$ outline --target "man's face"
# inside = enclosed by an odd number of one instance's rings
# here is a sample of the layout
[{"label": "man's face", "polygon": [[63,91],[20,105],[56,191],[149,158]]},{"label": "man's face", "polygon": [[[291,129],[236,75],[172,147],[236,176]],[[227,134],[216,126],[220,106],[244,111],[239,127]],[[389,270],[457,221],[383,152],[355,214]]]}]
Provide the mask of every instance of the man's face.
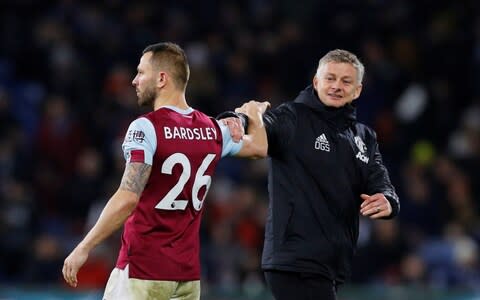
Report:
[{"label": "man's face", "polygon": [[313,81],[314,88],[317,92],[320,99],[326,106],[335,107],[341,107],[354,100],[359,97],[362,87],[358,82],[357,75],[358,77],[357,71],[354,66],[348,63],[340,63],[330,62],[323,65],[318,69]]},{"label": "man's face", "polygon": [[138,106],[153,106],[153,103],[157,95],[156,88],[156,72],[154,72],[152,64],[150,63],[150,59],[152,55],[152,52],[148,52],[143,54],[137,67],[137,73],[135,77],[132,82],[132,84],[135,88],[138,99]]}]

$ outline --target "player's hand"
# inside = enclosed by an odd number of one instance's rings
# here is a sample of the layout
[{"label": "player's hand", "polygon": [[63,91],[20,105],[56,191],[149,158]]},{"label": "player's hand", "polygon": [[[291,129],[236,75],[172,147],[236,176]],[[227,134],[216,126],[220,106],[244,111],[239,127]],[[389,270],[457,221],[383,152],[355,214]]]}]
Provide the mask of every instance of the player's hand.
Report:
[{"label": "player's hand", "polygon": [[77,278],[77,274],[79,270],[83,265],[86,261],[88,257],[88,251],[80,247],[77,247],[71,252],[69,256],[65,259],[62,271],[65,280],[71,287],[76,287],[78,283]]},{"label": "player's hand", "polygon": [[220,121],[229,128],[230,133],[232,140],[236,143],[240,142],[242,140],[244,133],[245,135],[244,128],[240,119],[235,117],[229,117],[227,118],[221,119]]},{"label": "player's hand", "polygon": [[372,219],[376,219],[390,216],[392,212],[392,208],[390,203],[382,193],[378,193],[370,196],[365,194],[360,195],[363,201],[360,208],[360,212],[363,216],[367,216]]},{"label": "player's hand", "polygon": [[[253,100],[250,101],[246,103],[245,103],[240,107],[235,109],[235,112],[239,113],[243,113],[249,117],[249,121],[253,123],[257,123],[262,121],[262,116],[265,112],[270,106],[270,104],[268,101],[260,102]],[[258,125],[260,124],[256,124],[254,125]]]}]

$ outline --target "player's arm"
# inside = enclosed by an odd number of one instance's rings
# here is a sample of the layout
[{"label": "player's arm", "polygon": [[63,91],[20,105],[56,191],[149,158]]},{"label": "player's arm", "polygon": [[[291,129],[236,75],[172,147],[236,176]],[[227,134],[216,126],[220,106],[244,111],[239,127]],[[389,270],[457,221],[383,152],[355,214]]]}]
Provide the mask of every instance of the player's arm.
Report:
[{"label": "player's arm", "polygon": [[133,162],[127,164],[119,187],[115,194],[109,200],[103,210],[99,218],[94,226],[79,245],[89,251],[122,226],[125,221],[135,208],[151,173],[151,166],[144,163]]},{"label": "player's arm", "polygon": [[368,173],[366,189],[366,193],[361,195],[360,196],[363,201],[361,205],[360,213],[373,219],[390,219],[396,216],[400,210],[400,205],[399,198],[395,191],[395,189],[390,180],[388,171],[383,162],[376,139],[376,137],[373,143],[372,142],[373,156],[369,158],[368,167]]},{"label": "player's arm", "polygon": [[239,157],[260,158],[267,157],[268,149],[268,144],[267,135],[263,119],[263,115],[270,106],[270,102],[264,102],[250,101],[235,110],[238,113],[242,113],[248,118],[246,123],[248,127],[247,131],[248,133],[243,136],[243,144],[241,149],[235,156]]},{"label": "player's arm", "polygon": [[65,260],[62,271],[66,282],[72,286],[77,286],[77,272],[85,262],[91,250],[115,231],[118,230],[134,210],[145,187],[150,175],[153,162],[153,155],[156,149],[156,139],[155,130],[152,123],[147,118],[139,118],[131,123],[122,146],[126,162],[124,173],[119,188],[108,201],[96,223],[84,238]]},{"label": "player's arm", "polygon": [[[264,126],[262,116],[265,111],[270,105],[268,102],[261,102],[251,101],[241,106],[242,112],[225,112],[217,116],[223,137],[223,143],[222,157],[227,156],[232,156],[252,158],[263,158],[267,156],[267,147],[268,145]],[[247,111],[249,115],[243,113]]]},{"label": "player's arm", "polygon": [[147,164],[133,162],[135,163],[127,163],[121,182],[120,186],[107,203],[96,223],[81,242],[77,246],[65,260],[62,272],[67,283],[74,287],[78,286],[77,275],[79,269],[85,262],[91,250],[114,232],[120,228],[136,207],[142,192],[150,175],[151,170],[151,166]]},{"label": "player's arm", "polygon": [[297,122],[297,115],[295,107],[291,102],[284,104],[272,109],[265,110],[270,106],[268,102],[262,102],[250,101],[234,111],[245,114],[248,118],[248,130],[250,137],[246,137],[251,141],[250,145],[257,147],[256,151],[260,152],[263,155],[278,158],[282,157],[287,153],[291,153],[292,142],[296,134]]}]

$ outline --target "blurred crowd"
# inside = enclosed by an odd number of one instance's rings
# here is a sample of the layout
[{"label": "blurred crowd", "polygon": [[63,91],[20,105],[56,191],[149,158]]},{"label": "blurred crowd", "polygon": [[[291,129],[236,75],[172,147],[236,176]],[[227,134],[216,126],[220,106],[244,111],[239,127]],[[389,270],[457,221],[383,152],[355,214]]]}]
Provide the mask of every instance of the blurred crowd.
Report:
[{"label": "blurred crowd", "polygon": [[[357,54],[367,68],[362,96],[357,101],[358,119],[376,129],[384,159],[401,200],[400,216],[392,221],[371,221],[363,217],[352,283],[394,285],[480,290],[480,3],[476,1],[343,0],[339,1],[310,0],[184,1],[1,1],[0,11],[0,284],[62,284],[61,269],[64,258],[95,221],[108,198],[118,187],[124,166],[121,144],[129,123],[144,111],[136,107],[136,93],[131,84],[141,52],[146,45],[161,41],[175,41],[186,50],[192,70],[186,98],[190,105],[211,115],[233,108],[250,99],[267,100],[275,106],[290,99],[311,82],[319,58],[331,49],[344,48]],[[226,291],[240,289],[252,294],[262,289],[263,281],[259,266],[268,199],[266,184],[268,162],[227,159],[220,164],[207,199],[201,234],[203,286]],[[102,289],[115,261],[120,242],[118,233],[97,248],[80,274],[80,287]]]}]

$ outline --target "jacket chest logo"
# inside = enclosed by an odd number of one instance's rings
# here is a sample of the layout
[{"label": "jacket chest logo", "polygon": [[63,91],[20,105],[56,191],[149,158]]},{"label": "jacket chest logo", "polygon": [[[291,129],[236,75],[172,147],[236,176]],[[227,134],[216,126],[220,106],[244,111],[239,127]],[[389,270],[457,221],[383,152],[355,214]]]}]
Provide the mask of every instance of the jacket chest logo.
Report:
[{"label": "jacket chest logo", "polygon": [[315,149],[327,152],[330,152],[330,146],[325,134],[324,133],[322,134],[316,138],[315,143],[314,145]]},{"label": "jacket chest logo", "polygon": [[367,148],[365,144],[362,139],[358,136],[355,136],[354,139],[356,145],[359,151],[358,152],[355,157],[366,164],[368,163],[369,159],[365,154],[366,154],[367,150]]}]

